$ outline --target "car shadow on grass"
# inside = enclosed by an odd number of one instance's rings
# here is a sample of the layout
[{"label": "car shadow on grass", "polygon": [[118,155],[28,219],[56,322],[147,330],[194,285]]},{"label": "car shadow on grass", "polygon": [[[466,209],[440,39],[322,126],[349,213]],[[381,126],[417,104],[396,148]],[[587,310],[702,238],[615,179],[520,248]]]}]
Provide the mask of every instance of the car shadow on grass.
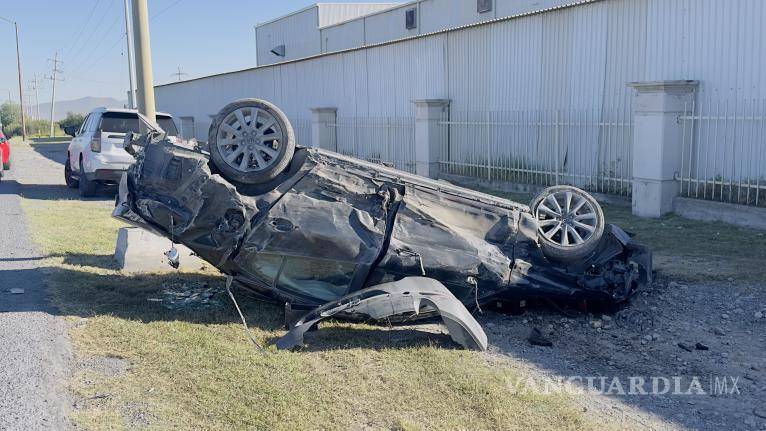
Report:
[{"label": "car shadow on grass", "polygon": [[[161,321],[182,321],[195,324],[211,325],[241,324],[241,320],[225,290],[225,281],[221,275],[180,272],[135,274],[105,273],[49,266],[39,269],[49,281],[50,294],[61,315],[82,317],[109,316],[146,323]],[[374,349],[407,348],[430,346],[451,349],[460,349],[443,331],[433,330],[437,327],[432,324],[420,327],[411,324],[405,325],[368,324],[358,325],[329,319],[319,324],[322,330],[305,334],[306,346],[299,351],[317,351],[364,348]],[[260,300],[245,289],[236,288],[233,293],[250,327],[268,333],[263,338],[268,346],[285,333],[283,306]],[[168,300],[183,294],[187,287],[190,291],[210,289],[215,293],[211,296],[198,301],[192,297],[188,303],[168,304]],[[73,264],[96,263],[100,266],[109,266],[109,257],[94,255],[63,258]],[[30,272],[35,270],[0,271],[0,279],[12,276],[24,278],[26,274],[10,274],[10,272]]]},{"label": "car shadow on grass", "polygon": [[72,189],[63,184],[32,184],[20,183],[15,180],[9,180],[2,182],[8,186],[0,189],[0,194],[16,194],[24,198],[32,200],[73,200],[96,201],[113,201],[117,190],[117,185],[100,185],[97,189],[97,195],[89,198],[84,198],[80,197],[76,189]]}]

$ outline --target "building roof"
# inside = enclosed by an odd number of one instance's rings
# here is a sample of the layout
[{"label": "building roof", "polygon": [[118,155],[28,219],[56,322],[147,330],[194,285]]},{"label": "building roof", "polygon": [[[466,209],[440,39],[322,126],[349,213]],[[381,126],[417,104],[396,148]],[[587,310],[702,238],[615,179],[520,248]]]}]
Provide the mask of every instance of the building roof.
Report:
[{"label": "building roof", "polygon": [[364,16],[373,14],[402,5],[402,2],[371,2],[349,3],[329,3],[319,2],[263,22],[256,23],[256,27],[259,27],[274,23],[314,8],[325,9],[339,9],[341,10],[356,6],[370,6],[370,12],[346,17],[336,20],[330,19],[323,23],[321,16],[317,27],[324,27],[334,25]]},{"label": "building roof", "polygon": [[[434,35],[452,32],[468,28],[490,25],[494,23],[512,20],[528,16],[536,15],[602,1],[604,0],[573,0],[567,3],[543,9],[511,15],[464,25],[456,27],[447,28],[432,32],[403,37],[382,42],[334,51],[321,53],[314,55],[258,66],[250,67],[232,71],[213,74],[181,81],[167,83],[153,86],[154,88],[167,87],[210,78],[245,72],[258,69],[278,66],[291,63],[306,61],[321,57],[339,54],[340,53],[356,51],[375,47],[388,45],[414,39],[426,38]],[[302,10],[311,9],[314,5]]]}]

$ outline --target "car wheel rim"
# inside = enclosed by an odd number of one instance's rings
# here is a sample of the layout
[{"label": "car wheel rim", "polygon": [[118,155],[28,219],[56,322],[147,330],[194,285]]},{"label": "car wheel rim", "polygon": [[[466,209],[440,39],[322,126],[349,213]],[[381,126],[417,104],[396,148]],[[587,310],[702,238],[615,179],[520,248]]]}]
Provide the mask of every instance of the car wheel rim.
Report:
[{"label": "car wheel rim", "polygon": [[584,196],[569,190],[552,193],[546,197],[536,206],[535,215],[540,233],[548,240],[564,247],[576,247],[588,241],[597,229],[598,219],[596,209]]},{"label": "car wheel rim", "polygon": [[283,131],[276,116],[267,110],[255,107],[241,107],[228,114],[220,124],[217,137],[217,147],[225,163],[240,172],[253,172],[262,171],[269,168],[278,162],[284,136]]}]

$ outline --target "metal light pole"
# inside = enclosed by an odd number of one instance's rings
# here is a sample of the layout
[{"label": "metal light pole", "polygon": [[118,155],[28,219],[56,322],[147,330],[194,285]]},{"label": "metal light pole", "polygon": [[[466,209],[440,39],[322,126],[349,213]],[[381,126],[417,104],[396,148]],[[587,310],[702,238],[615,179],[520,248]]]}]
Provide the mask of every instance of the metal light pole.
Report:
[{"label": "metal light pole", "polygon": [[19,89],[20,111],[22,127],[22,134],[23,140],[26,140],[26,124],[24,104],[23,96],[22,75],[22,68],[20,59],[19,38],[18,26],[17,22],[3,17],[0,17],[4,21],[5,21],[14,25],[15,29],[16,42],[17,60],[18,79]]},{"label": "metal light pole", "polygon": [[144,115],[151,121],[156,124],[155,101],[153,87],[153,77],[149,29],[149,24],[147,0],[133,0],[132,9],[135,57],[136,63],[137,97],[137,103],[138,111]]},{"label": "metal light pole", "polygon": [[131,109],[136,109],[134,78],[134,68],[132,55],[133,35],[131,34],[129,22],[130,22],[130,0],[124,0],[125,16],[125,30],[127,49],[129,83],[130,87],[129,86],[128,104]]}]

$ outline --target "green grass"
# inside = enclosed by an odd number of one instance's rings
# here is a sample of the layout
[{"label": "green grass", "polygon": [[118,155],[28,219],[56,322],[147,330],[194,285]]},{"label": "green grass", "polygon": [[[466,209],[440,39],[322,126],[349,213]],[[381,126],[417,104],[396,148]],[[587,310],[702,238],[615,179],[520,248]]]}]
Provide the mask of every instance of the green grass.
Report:
[{"label": "green grass", "polygon": [[[505,360],[491,359],[483,354],[457,349],[445,335],[338,322],[324,323],[321,331],[307,336],[308,348],[295,352],[276,351],[271,346],[267,355],[260,355],[250,344],[225,294],[218,297],[224,308],[169,311],[148,299],[160,297],[165,286],[206,284],[222,288],[223,278],[215,272],[188,273],[172,272],[131,276],[117,271],[111,258],[119,222],[110,217],[111,203],[57,200],[22,200],[36,242],[48,255],[44,270],[58,306],[75,323],[70,333],[78,358],[118,357],[131,363],[129,372],[111,377],[87,368],[77,370],[69,385],[84,407],[73,412],[74,423],[89,430],[122,429],[147,425],[153,429],[308,429],[331,428],[413,429],[596,429],[598,419],[573,407],[572,400],[564,395],[515,394],[510,388],[517,379],[526,379]],[[766,251],[764,233],[719,223],[705,223],[669,216],[657,220],[633,218],[629,208],[605,205],[607,219],[636,234],[636,238],[654,249],[656,267],[669,277],[696,280],[763,280]],[[241,304],[258,340],[272,342],[284,333],[280,308],[242,297]],[[505,195],[515,200],[528,203],[529,195]]]},{"label": "green grass", "polygon": [[[73,421],[82,428],[97,430],[148,427],[152,429],[502,429],[601,429],[591,414],[578,410],[567,395],[519,394],[512,390],[512,382],[525,378],[504,359],[491,359],[485,354],[458,349],[445,335],[336,322],[324,323],[320,332],[307,336],[308,348],[295,352],[277,351],[270,347],[267,355],[259,354],[249,342],[230,304],[213,310],[191,309],[172,312],[147,299],[161,295],[164,284],[203,283],[221,287],[223,280],[217,273],[162,273],[133,276],[115,271],[110,257],[119,223],[109,217],[110,205],[103,202],[24,200],[23,204],[36,241],[49,256],[45,262],[45,275],[60,309],[74,323],[70,333],[78,359],[105,357],[123,358],[132,365],[126,373],[110,376],[85,367],[76,371],[69,385],[82,407],[73,412]],[[241,304],[258,340],[272,342],[284,333],[279,307],[243,298]]]}]

